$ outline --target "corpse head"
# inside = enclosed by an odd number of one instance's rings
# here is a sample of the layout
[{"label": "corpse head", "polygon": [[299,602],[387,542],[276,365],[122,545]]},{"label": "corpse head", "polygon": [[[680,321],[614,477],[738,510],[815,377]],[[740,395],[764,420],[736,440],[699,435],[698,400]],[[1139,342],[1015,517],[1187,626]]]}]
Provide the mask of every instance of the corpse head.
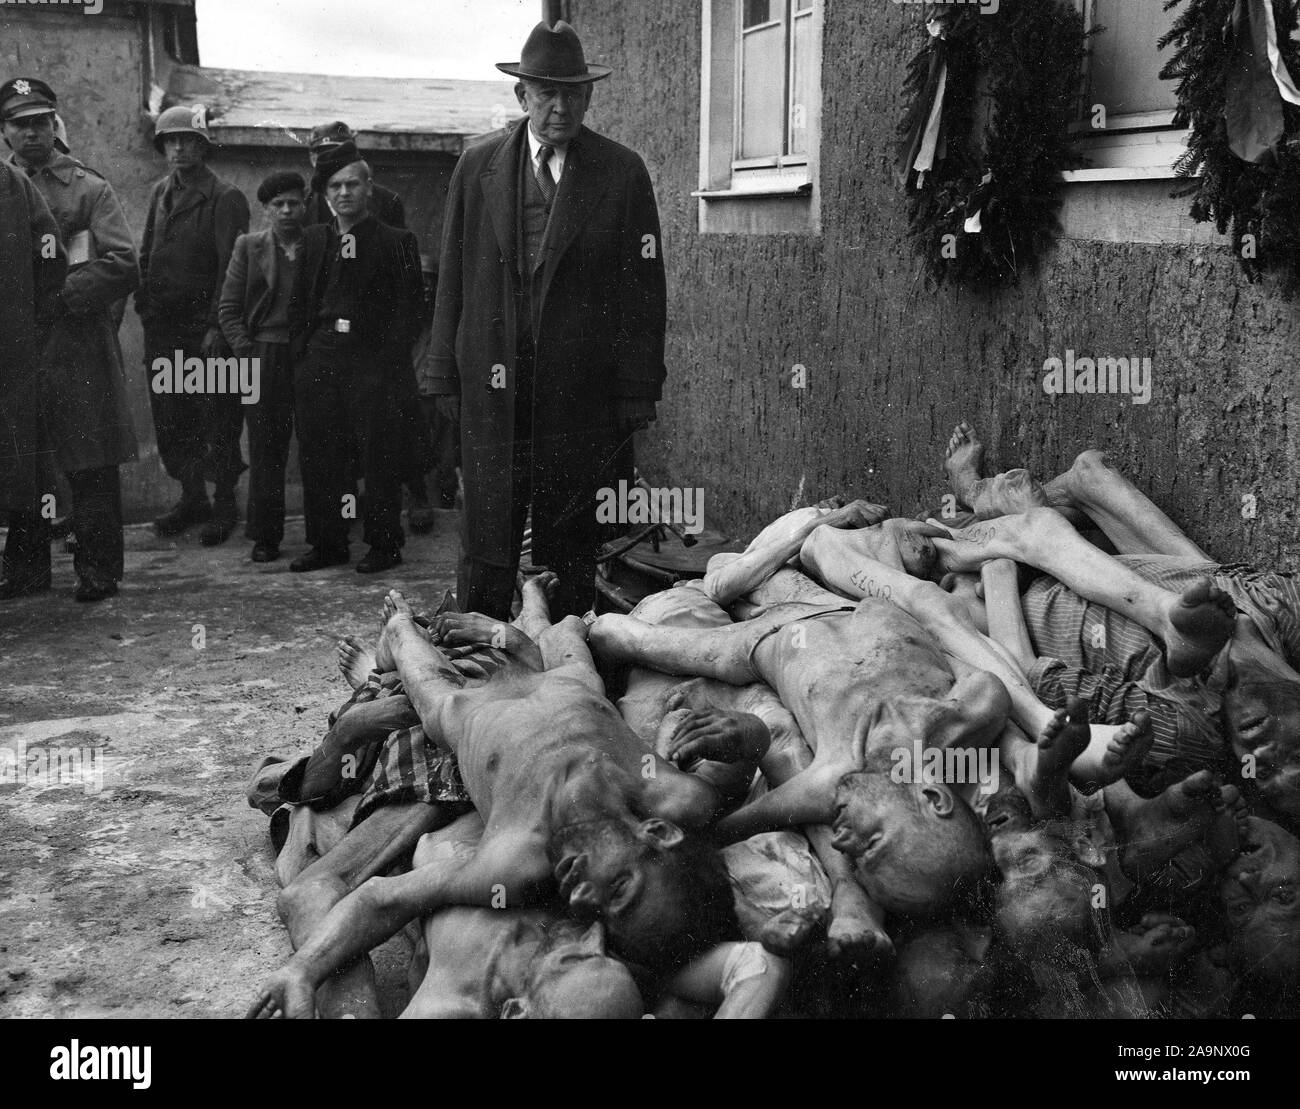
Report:
[{"label": "corpse head", "polygon": [[1228,866],[1220,883],[1219,895],[1230,931],[1229,962],[1240,979],[1262,996],[1294,998],[1300,987],[1300,840],[1272,822],[1250,816],[1238,857]]},{"label": "corpse head", "polygon": [[889,913],[913,920],[928,920],[959,904],[972,902],[991,872],[991,859],[983,826],[965,801],[949,786],[941,782],[897,782],[892,778],[893,762],[883,752],[868,757],[865,769],[844,775],[835,788],[831,821],[835,848],[853,860],[856,874],[867,895]]},{"label": "corpse head", "polygon": [[612,949],[622,957],[657,971],[676,969],[716,944],[739,936],[731,885],[717,851],[672,823],[658,818],[637,821],[629,817],[612,817],[570,824],[554,832],[549,849],[560,894],[576,917],[586,920],[600,918]]},{"label": "corpse head", "polygon": [[551,925],[547,938],[530,965],[524,996],[506,1000],[501,1011],[502,1019],[640,1019],[645,1010],[644,1002],[631,974],[623,964],[607,954],[603,927],[598,921],[585,927],[561,918]]},{"label": "corpse head", "polygon": [[983,966],[988,945],[987,929],[946,925],[924,929],[899,945],[894,970],[892,997],[894,1015],[905,1019],[934,1019],[953,1013],[965,1015]]},{"label": "corpse head", "polygon": [[1266,644],[1251,620],[1245,615],[1237,617],[1236,628],[1222,659],[1228,680],[1222,697],[1224,729],[1238,759],[1253,758],[1254,779],[1264,800],[1278,813],[1290,819],[1300,819],[1300,675]]},{"label": "corpse head", "polygon": [[1034,822],[1029,814],[1028,804],[1014,787],[1002,790],[991,800],[986,818],[993,855],[1002,879],[994,898],[995,934],[1013,950],[1038,961],[1053,961],[1054,955],[1063,950],[1096,953],[1101,947],[1101,931],[1095,926],[1094,897],[1103,877],[1093,868],[1105,862],[1081,826],[1071,821]]}]

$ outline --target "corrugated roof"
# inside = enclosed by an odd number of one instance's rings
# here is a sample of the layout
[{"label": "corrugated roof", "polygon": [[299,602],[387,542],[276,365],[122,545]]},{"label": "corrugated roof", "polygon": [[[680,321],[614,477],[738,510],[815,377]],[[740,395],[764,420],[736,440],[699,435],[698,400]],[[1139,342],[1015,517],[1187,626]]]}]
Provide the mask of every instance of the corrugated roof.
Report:
[{"label": "corrugated roof", "polygon": [[511,81],[473,81],[442,79],[402,79],[225,69],[182,65],[173,70],[168,81],[167,104],[204,102],[208,107],[210,124],[218,140],[229,145],[304,145],[312,125],[341,118],[360,134],[362,147],[377,150],[446,150],[458,153],[467,138],[496,129],[520,114]]}]

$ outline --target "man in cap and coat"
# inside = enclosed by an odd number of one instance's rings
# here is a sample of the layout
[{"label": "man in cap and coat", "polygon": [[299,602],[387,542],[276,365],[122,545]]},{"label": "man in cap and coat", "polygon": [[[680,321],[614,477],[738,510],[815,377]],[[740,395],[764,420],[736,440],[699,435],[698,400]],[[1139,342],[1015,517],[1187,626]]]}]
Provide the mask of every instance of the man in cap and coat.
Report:
[{"label": "man in cap and coat", "polygon": [[[21,171],[0,161],[0,447],[0,508],[13,524],[14,515],[39,511],[53,484],[52,458],[43,439],[41,415],[43,383],[40,373],[40,355],[54,319],[59,314],[68,260],[54,216],[33,182]],[[10,527],[0,568],[0,601],[45,591],[50,587],[49,569],[40,570],[39,561],[25,545],[31,534]],[[0,103],[0,111],[21,111],[41,99],[30,79],[18,78]]]},{"label": "man in cap and coat", "polygon": [[[100,174],[59,149],[56,95],[47,84],[34,78],[16,78],[0,86],[0,126],[12,152],[7,164],[27,174],[49,205],[68,253],[69,272],[60,297],[61,308],[44,351],[42,374],[43,430],[55,464],[67,477],[75,513],[77,538],[74,564],[78,579],[76,600],[92,603],[116,594],[123,571],[123,523],[118,465],[136,459],[136,441],[130,418],[115,309],[140,283],[133,237],[122,208],[110,184]],[[49,581],[51,514],[40,506],[10,517],[10,544],[23,555],[25,577]]]},{"label": "man in cap and coat", "polygon": [[532,510],[532,560],[558,573],[561,585],[551,607],[557,616],[582,613],[592,604],[599,529],[596,514],[597,490],[618,478],[615,463],[633,432],[653,419],[663,383],[666,292],[658,213],[649,173],[637,153],[582,126],[595,82],[609,76],[609,67],[587,64],[575,29],[562,21],[533,28],[519,61],[496,66],[519,79],[515,92],[526,116],[503,135],[465,151],[449,185],[432,339],[420,369],[420,393],[435,397],[448,419],[460,421],[465,498],[458,598],[462,609],[508,619],[526,516]]}]

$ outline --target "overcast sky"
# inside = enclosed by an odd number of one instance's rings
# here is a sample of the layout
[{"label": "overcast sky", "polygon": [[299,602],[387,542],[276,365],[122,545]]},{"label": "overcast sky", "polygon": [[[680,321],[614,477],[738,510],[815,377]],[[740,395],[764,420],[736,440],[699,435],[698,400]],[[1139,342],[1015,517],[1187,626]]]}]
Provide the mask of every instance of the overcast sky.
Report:
[{"label": "overcast sky", "polygon": [[491,79],[501,76],[493,69],[494,62],[517,60],[526,35],[541,18],[541,0],[272,0],[197,0],[197,18],[200,55],[203,64],[216,67],[368,76]]}]

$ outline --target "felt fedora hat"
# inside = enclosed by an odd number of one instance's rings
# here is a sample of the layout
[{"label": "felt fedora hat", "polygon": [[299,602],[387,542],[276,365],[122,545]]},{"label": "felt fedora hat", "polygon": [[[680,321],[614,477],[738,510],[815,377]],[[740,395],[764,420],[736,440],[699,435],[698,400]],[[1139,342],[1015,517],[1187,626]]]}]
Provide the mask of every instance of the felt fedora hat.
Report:
[{"label": "felt fedora hat", "polygon": [[562,84],[578,84],[594,82],[610,75],[612,69],[604,65],[587,65],[579,37],[571,25],[561,20],[551,28],[544,22],[539,23],[530,34],[522,52],[521,61],[497,63],[497,69],[512,76]]}]

